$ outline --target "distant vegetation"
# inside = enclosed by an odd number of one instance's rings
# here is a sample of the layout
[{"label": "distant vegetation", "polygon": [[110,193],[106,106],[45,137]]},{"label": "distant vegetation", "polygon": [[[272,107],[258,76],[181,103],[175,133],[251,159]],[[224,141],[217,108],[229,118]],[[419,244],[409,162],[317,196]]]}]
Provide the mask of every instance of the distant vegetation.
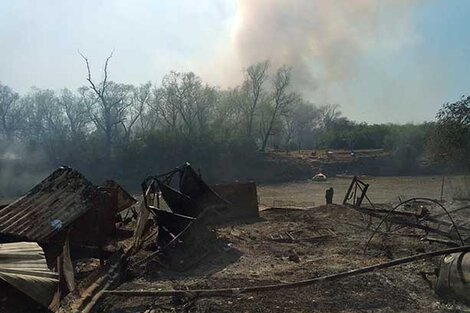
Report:
[{"label": "distant vegetation", "polygon": [[17,165],[18,171],[27,169],[50,168],[63,164],[78,168],[97,179],[109,177],[125,177],[137,179],[171,168],[186,160],[205,168],[213,167],[221,174],[229,166],[235,168],[241,164],[253,164],[263,156],[262,152],[274,149],[289,151],[301,149],[385,149],[397,154],[406,153],[407,157],[417,158],[425,155],[436,161],[469,165],[470,134],[469,97],[456,103],[445,104],[437,116],[436,122],[415,125],[371,124],[353,122],[342,115],[338,105],[319,105],[311,103],[292,91],[291,73],[288,67],[271,69],[266,61],[246,68],[244,81],[240,86],[224,89],[208,85],[193,73],[169,72],[157,86],[150,83],[137,86],[113,82],[107,74],[111,56],[106,60],[102,78],[98,81],[92,76],[88,61],[84,56],[88,77],[86,85],[75,91],[65,89],[58,92],[47,89],[32,88],[28,94],[20,95],[7,86],[0,84],[0,126],[2,179],[12,163]]}]

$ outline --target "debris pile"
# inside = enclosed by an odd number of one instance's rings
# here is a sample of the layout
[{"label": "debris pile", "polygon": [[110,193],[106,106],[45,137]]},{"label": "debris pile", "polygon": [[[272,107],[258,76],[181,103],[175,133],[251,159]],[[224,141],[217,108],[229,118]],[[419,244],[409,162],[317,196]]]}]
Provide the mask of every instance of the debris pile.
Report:
[{"label": "debris pile", "polygon": [[[143,196],[143,209],[151,213],[155,222],[157,242],[155,255],[161,255],[160,262],[164,262],[166,267],[181,271],[191,267],[205,257],[213,247],[216,237],[213,225],[245,218],[259,217],[257,201],[256,188],[254,183],[208,186],[187,162],[170,172],[160,175],[147,177],[142,184]],[[146,212],[141,212],[140,218],[146,219],[148,215]],[[142,220],[137,224],[144,225]]]},{"label": "debris pile", "polygon": [[[448,210],[442,201],[418,197],[392,204],[379,204],[372,202],[367,193],[371,185],[354,176],[342,204],[303,208],[276,205],[259,212],[257,186],[252,182],[208,185],[199,173],[187,163],[167,173],[147,177],[142,183],[142,196],[139,202],[115,181],[106,181],[102,186],[95,186],[76,170],[62,166],[19,199],[0,209],[0,288],[6,295],[0,302],[0,312],[105,312],[128,297],[153,297],[145,312],[156,311],[171,296],[171,305],[186,311],[211,311],[211,306],[198,308],[196,302],[205,298],[215,299],[208,302],[233,311],[272,311],[265,303],[281,304],[288,308],[325,310],[311,303],[313,298],[324,299],[327,304],[339,310],[362,311],[366,308],[383,308],[378,301],[390,294],[392,309],[404,309],[404,304],[419,300],[417,296],[404,296],[401,303],[393,299],[411,287],[399,285],[400,276],[377,274],[378,270],[421,262],[419,275],[431,284],[439,298],[469,303],[470,256],[468,216],[460,214],[469,206]],[[373,300],[362,297],[363,283],[352,284],[351,276],[383,275],[365,292],[375,292]],[[284,297],[286,289],[303,287],[292,295],[294,301]],[[144,282],[156,272],[164,274],[156,281]],[[439,264],[431,262],[435,256],[442,256]],[[130,311],[135,312],[144,310],[141,304]],[[257,297],[264,301],[251,301]],[[355,300],[342,300],[350,296]],[[240,304],[234,306],[235,297]],[[336,285],[327,285],[334,280]]]},{"label": "debris pile", "polygon": [[[366,250],[377,233],[388,234],[401,230],[405,227],[425,231],[419,240],[423,241],[436,242],[444,245],[465,247],[470,241],[470,230],[467,226],[468,220],[464,219],[460,224],[452,217],[452,213],[470,208],[468,205],[456,209],[451,212],[438,200],[427,198],[411,198],[400,202],[391,207],[380,208],[373,204],[366,194],[369,186],[355,176],[352,180],[344,199],[343,204],[348,206],[368,216],[366,228],[373,232],[365,245]],[[465,302],[470,303],[470,286],[466,283],[470,275],[470,256],[464,248],[464,252],[444,255],[440,260],[437,277],[434,287],[437,294],[444,298],[455,299]],[[365,198],[369,203],[370,207],[360,206]],[[374,224],[373,219],[379,220],[378,224]],[[385,229],[380,230],[383,224]]]},{"label": "debris pile", "polygon": [[99,272],[107,259],[119,249],[115,248],[118,216],[120,212],[127,209],[137,202],[117,183],[109,181],[103,187],[95,186],[77,171],[68,167],[61,167],[19,199],[0,209],[0,248],[0,279],[17,289],[43,306],[55,311],[59,309],[61,300],[70,292],[76,291],[79,296],[89,296],[76,288],[75,276],[83,274],[75,271],[77,265],[84,259],[99,259],[101,266],[90,267],[86,270]]},{"label": "debris pile", "polygon": [[[38,303],[46,307],[51,303],[58,286],[59,281],[59,277],[58,273],[53,272],[48,268],[42,248],[37,243],[31,242],[18,242],[16,243],[10,243],[0,244],[0,279],[25,294]],[[7,290],[7,287],[1,287],[2,292]]]}]

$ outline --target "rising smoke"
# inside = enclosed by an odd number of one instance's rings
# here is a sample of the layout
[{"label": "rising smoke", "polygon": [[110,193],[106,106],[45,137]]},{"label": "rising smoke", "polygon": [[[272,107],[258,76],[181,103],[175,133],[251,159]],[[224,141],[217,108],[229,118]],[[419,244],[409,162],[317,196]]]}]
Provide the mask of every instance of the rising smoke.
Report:
[{"label": "rising smoke", "polygon": [[44,151],[39,148],[32,149],[24,144],[17,142],[5,140],[0,140],[0,205],[8,202],[17,196],[23,194],[47,176],[54,167],[50,165]]},{"label": "rising smoke", "polygon": [[261,60],[269,59],[273,66],[285,64],[292,66],[295,84],[302,91],[308,94],[331,82],[343,81],[353,78],[359,62],[364,55],[374,49],[400,49],[409,38],[412,32],[409,21],[409,1],[396,0],[264,0],[239,0],[237,20],[233,30],[233,50],[242,68]]}]

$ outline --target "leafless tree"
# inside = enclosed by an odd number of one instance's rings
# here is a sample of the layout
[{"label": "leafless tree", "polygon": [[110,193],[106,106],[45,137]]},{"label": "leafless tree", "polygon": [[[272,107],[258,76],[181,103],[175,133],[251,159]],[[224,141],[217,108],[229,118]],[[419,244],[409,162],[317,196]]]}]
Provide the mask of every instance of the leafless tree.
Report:
[{"label": "leafless tree", "polygon": [[121,119],[121,125],[124,130],[124,139],[127,144],[130,141],[134,126],[136,125],[136,122],[142,118],[145,108],[147,107],[150,100],[151,94],[151,83],[149,82],[136,87],[131,87],[131,105],[128,107],[126,119]]},{"label": "leafless tree", "polygon": [[21,136],[25,141],[32,142],[43,147],[48,155],[52,157],[60,156],[66,144],[66,140],[67,128],[64,115],[58,104],[58,99],[53,91],[48,89],[44,89],[33,88],[30,93],[21,99],[23,110],[24,125]]},{"label": "leafless tree", "polygon": [[236,134],[246,136],[246,130],[238,126],[244,125],[245,119],[244,121],[245,115],[243,111],[243,105],[246,98],[240,87],[234,87],[236,88],[219,91],[219,95],[218,104],[215,108],[213,116],[213,127],[222,138],[229,138]]},{"label": "leafless tree", "polygon": [[192,73],[177,73],[170,78],[171,87],[173,90],[175,103],[187,134],[194,134],[196,130],[197,111],[199,110],[199,101],[200,91],[202,83],[198,77]]},{"label": "leafless tree", "polygon": [[163,81],[162,87],[157,88],[155,87],[152,91],[152,97],[148,104],[150,109],[152,113],[151,116],[156,117],[160,117],[170,132],[176,132],[178,124],[178,109],[176,105],[176,101],[173,90],[169,86],[165,84],[165,77]]},{"label": "leafless tree", "polygon": [[252,134],[254,117],[263,92],[263,85],[267,78],[267,70],[269,66],[268,61],[264,61],[250,66],[246,71],[246,78],[243,86],[247,93],[247,99],[245,107],[246,112],[247,126],[247,136],[251,138]]},{"label": "leafless tree", "polygon": [[10,87],[0,84],[0,131],[3,137],[8,140],[12,140],[15,135],[15,132],[19,129],[21,116],[21,110],[17,104],[19,99],[19,95],[10,88]]},{"label": "leafless tree", "polygon": [[322,116],[323,127],[328,128],[334,123],[334,121],[341,117],[342,114],[340,110],[339,111],[340,107],[338,104],[328,104],[320,107],[320,111]]},{"label": "leafless tree", "polygon": [[281,66],[276,72],[273,78],[272,83],[273,84],[272,97],[271,101],[269,102],[270,108],[270,113],[267,120],[263,123],[262,142],[261,151],[265,151],[268,141],[271,135],[272,135],[273,127],[279,116],[285,112],[288,108],[291,103],[296,99],[296,95],[292,92],[289,91],[290,84],[291,78],[291,69],[286,66]]},{"label": "leafless tree", "polygon": [[[96,127],[104,133],[105,141],[105,151],[107,159],[111,157],[113,145],[117,139],[118,131],[125,123],[127,116],[127,110],[132,104],[129,98],[132,87],[130,85],[118,84],[108,80],[108,68],[109,62],[113,55],[112,52],[106,59],[103,72],[104,76],[102,82],[98,84],[92,78],[89,61],[84,55],[80,53],[86,64],[87,72],[87,79],[89,87],[95,96],[96,101],[88,102],[89,106],[88,111],[92,120]],[[124,133],[129,131],[125,128]]]},{"label": "leafless tree", "polygon": [[197,136],[204,132],[207,128],[211,113],[215,103],[218,99],[216,90],[208,86],[204,86],[200,78],[193,73],[184,73],[172,72],[163,78],[161,88],[154,89],[154,96],[151,105],[158,112],[172,132],[178,131],[189,137]]},{"label": "leafless tree", "polygon": [[[86,135],[88,126],[91,121],[88,113],[87,108],[84,97],[75,94],[68,89],[63,89],[60,94],[58,98],[58,104],[63,111],[68,122],[67,123],[69,127],[70,135],[70,139],[75,140],[84,140]],[[83,89],[78,91],[81,95]]]},{"label": "leafless tree", "polygon": [[288,150],[291,144],[295,143],[297,149],[301,149],[305,141],[309,140],[313,143],[315,129],[317,129],[321,126],[322,120],[321,110],[310,103],[306,102],[299,98],[296,98],[296,101],[294,101],[291,108],[282,116],[284,124],[284,145]]}]

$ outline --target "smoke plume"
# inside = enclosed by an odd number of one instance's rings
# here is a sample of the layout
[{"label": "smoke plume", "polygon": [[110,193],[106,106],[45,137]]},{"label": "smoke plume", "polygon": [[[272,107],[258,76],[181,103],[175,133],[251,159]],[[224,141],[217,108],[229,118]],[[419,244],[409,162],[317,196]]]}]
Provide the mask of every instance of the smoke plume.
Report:
[{"label": "smoke plume", "polygon": [[309,93],[325,84],[352,79],[362,56],[372,49],[399,49],[409,40],[411,31],[409,26],[408,1],[396,0],[294,0],[239,0],[238,15],[233,31],[233,50],[241,66],[244,67],[268,58],[274,67],[284,64],[292,66],[295,83],[302,91]]}]

